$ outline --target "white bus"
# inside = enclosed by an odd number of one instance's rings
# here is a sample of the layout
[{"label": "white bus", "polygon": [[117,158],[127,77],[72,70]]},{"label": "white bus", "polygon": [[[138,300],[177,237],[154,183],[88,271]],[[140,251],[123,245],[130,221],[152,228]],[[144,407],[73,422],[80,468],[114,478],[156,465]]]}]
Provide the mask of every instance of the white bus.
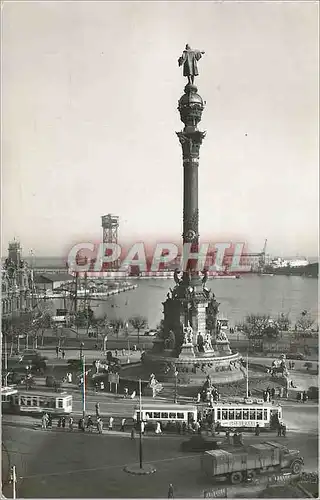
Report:
[{"label": "white bus", "polygon": [[[149,423],[155,423],[160,422],[164,424],[169,423],[185,422],[186,424],[192,420],[197,421],[198,410],[196,405],[190,405],[164,403],[158,403],[142,404],[142,421]],[[136,406],[134,412],[133,418],[136,422],[140,422],[140,410],[139,406]]]},{"label": "white bus", "polygon": [[222,428],[255,428],[258,423],[260,428],[269,429],[275,429],[283,418],[281,405],[277,404],[263,402],[263,400],[253,401],[248,400],[245,403],[237,402],[220,403],[216,402],[212,408],[207,407],[203,412],[207,415],[211,415],[211,419],[215,423],[219,422]]}]

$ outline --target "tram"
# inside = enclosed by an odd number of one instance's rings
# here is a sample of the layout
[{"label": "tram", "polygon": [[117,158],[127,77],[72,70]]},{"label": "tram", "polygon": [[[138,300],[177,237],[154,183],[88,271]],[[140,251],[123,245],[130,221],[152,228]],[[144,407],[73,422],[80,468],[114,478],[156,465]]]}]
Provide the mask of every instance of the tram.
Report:
[{"label": "tram", "polygon": [[208,407],[204,409],[203,413],[211,418],[212,422],[219,422],[221,427],[226,428],[237,428],[246,429],[255,428],[259,424],[260,429],[275,429],[283,418],[281,404],[267,403],[262,400],[246,400],[246,403],[236,402],[215,402],[213,407]]},{"label": "tram", "polygon": [[[171,404],[158,402],[160,403],[143,404],[141,413],[142,415],[142,421],[149,423],[155,423],[160,422],[164,424],[167,423],[188,422],[197,420],[198,409],[196,405],[178,404],[173,403]],[[134,411],[133,419],[138,422],[140,421],[140,409],[138,405]]]},{"label": "tram", "polygon": [[27,414],[39,415],[45,412],[55,415],[66,415],[72,413],[72,395],[70,395],[65,392],[59,393],[61,394],[47,392],[35,393],[22,392],[15,390],[13,392],[7,391],[5,394],[2,387],[2,409],[4,413]]}]

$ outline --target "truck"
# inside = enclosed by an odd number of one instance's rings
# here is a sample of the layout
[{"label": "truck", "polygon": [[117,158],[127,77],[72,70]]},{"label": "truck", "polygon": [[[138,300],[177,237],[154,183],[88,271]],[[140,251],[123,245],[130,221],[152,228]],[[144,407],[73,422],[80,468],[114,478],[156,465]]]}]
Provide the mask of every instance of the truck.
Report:
[{"label": "truck", "polygon": [[207,451],[201,456],[201,467],[203,472],[210,478],[226,478],[230,480],[232,484],[238,484],[244,481],[253,480],[256,474],[265,471],[274,469],[279,470],[289,469],[293,474],[297,475],[301,472],[304,462],[299,450],[290,450],[285,446],[279,443],[270,441],[253,444],[247,446],[229,447]]}]

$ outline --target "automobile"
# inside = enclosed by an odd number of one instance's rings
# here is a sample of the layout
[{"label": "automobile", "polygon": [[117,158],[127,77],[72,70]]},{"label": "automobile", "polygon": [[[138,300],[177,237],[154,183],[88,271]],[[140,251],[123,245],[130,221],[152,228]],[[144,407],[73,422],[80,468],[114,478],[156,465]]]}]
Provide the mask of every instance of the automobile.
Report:
[{"label": "automobile", "polygon": [[305,355],[299,352],[297,353],[290,353],[286,354],[286,358],[292,360],[290,359],[295,360],[303,360],[305,359]]},{"label": "automobile", "polygon": [[181,451],[186,452],[202,452],[217,449],[219,449],[222,444],[222,440],[217,438],[211,437],[209,436],[205,437],[201,435],[195,435],[197,436],[192,436],[189,440],[185,441],[181,444]]},{"label": "automobile", "polygon": [[148,330],[143,334],[146,336],[155,336],[157,334],[157,330],[155,329],[150,329],[152,330]]}]

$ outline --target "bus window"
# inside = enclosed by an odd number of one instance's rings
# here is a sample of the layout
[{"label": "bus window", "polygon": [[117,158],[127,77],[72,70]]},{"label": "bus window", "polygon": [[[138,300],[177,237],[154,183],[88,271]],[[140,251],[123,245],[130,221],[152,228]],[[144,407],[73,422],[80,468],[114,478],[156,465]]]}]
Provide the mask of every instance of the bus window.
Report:
[{"label": "bus window", "polygon": [[161,412],[161,418],[168,419],[168,413],[166,412]]},{"label": "bus window", "polygon": [[268,414],[267,416],[268,412],[265,408],[264,411],[264,417],[263,417],[266,422],[268,419]]},{"label": "bus window", "polygon": [[160,412],[153,412],[153,415],[155,419],[159,419],[160,417]]},{"label": "bus window", "polygon": [[180,419],[184,419],[184,413],[178,412],[177,414],[177,418]]},{"label": "bus window", "polygon": [[26,406],[26,397],[25,396],[21,396],[21,403],[20,401],[21,406]]},{"label": "bus window", "polygon": [[242,410],[236,410],[236,420],[241,420],[242,418]]},{"label": "bus window", "polygon": [[235,410],[233,409],[229,409],[229,420],[234,420]]},{"label": "bus window", "polygon": [[221,409],[217,409],[217,419],[218,421],[221,420]]},{"label": "bus window", "polygon": [[249,420],[249,410],[247,409],[243,409],[243,420]]},{"label": "bus window", "polygon": [[250,420],[254,420],[256,419],[256,415],[254,414],[256,414],[256,410],[254,409],[250,409]]},{"label": "bus window", "polygon": [[152,418],[153,414],[152,412],[146,412],[146,418],[150,418],[148,419]]},{"label": "bus window", "polygon": [[257,420],[262,420],[263,413],[262,409],[257,409]]},{"label": "bus window", "polygon": [[171,412],[170,414],[169,412],[169,418],[172,419],[176,419],[177,417],[176,418],[176,413]]},{"label": "bus window", "polygon": [[63,408],[63,400],[62,399],[58,399],[58,408]]},{"label": "bus window", "polygon": [[227,420],[228,418],[228,411],[226,410],[222,410],[222,420]]},{"label": "bus window", "polygon": [[32,400],[32,406],[38,406],[38,398],[37,397],[33,397]]},{"label": "bus window", "polygon": [[31,406],[32,405],[32,401],[31,397],[27,397],[26,400],[26,402],[27,406]]},{"label": "bus window", "polygon": [[68,406],[71,407],[72,407],[72,399],[70,396],[67,401]]}]

